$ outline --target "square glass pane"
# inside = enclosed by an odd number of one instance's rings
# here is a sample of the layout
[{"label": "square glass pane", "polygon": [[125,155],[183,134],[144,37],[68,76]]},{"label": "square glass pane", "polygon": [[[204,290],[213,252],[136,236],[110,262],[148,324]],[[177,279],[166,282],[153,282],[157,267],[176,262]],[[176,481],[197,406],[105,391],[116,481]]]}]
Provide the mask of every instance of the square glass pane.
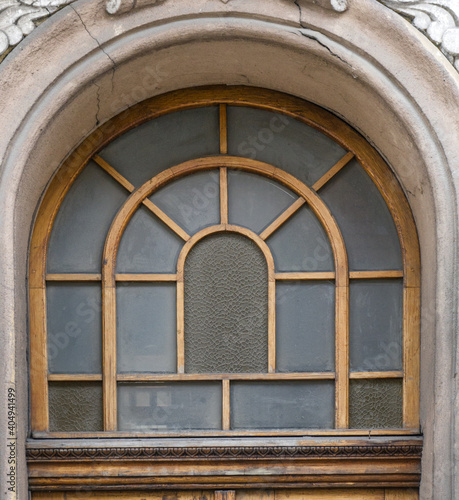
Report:
[{"label": "square glass pane", "polygon": [[350,287],[349,321],[350,325],[349,341],[350,345],[350,371],[379,371],[402,370],[403,332],[403,285],[402,280],[351,280]]},{"label": "square glass pane", "polygon": [[154,373],[172,373],[176,371],[177,360],[176,349],[176,283],[146,284],[140,284],[126,283],[117,285],[117,368],[119,373],[133,372]]},{"label": "square glass pane", "polygon": [[334,381],[290,381],[268,382],[231,382],[231,429],[293,429],[334,428]]},{"label": "square glass pane", "polygon": [[282,185],[266,177],[236,170],[228,170],[228,213],[229,223],[242,226],[250,229],[258,234],[263,230],[288,208],[291,204],[297,200],[298,196]]},{"label": "square glass pane", "polygon": [[333,282],[281,282],[277,281],[276,287],[276,369],[280,372],[329,371],[334,371],[335,317],[335,287]]},{"label": "square glass pane", "polygon": [[331,139],[315,129],[291,117],[264,110],[246,107],[228,106],[228,154],[254,159],[268,163],[286,171],[309,186],[313,184],[346,154],[346,151]]},{"label": "square glass pane", "polygon": [[50,432],[92,432],[103,431],[103,413],[102,384],[95,382],[53,382],[49,384],[48,394],[49,402],[49,428]]},{"label": "square glass pane", "polygon": [[48,368],[50,373],[101,373],[102,345],[101,300],[101,289],[100,284],[90,283],[83,284],[77,283],[48,283],[46,288],[47,298],[47,332],[48,354]]},{"label": "square glass pane", "polygon": [[174,181],[159,190],[150,197],[151,201],[153,202],[189,234],[192,235],[203,228],[220,223],[220,201],[219,172],[216,170],[211,171],[194,173]]},{"label": "square glass pane", "polygon": [[402,379],[381,379],[363,380],[357,379],[355,380],[350,380],[349,395],[349,424],[351,429],[394,428],[403,428],[403,410]]},{"label": "square glass pane", "polygon": [[119,384],[118,389],[118,429],[128,431],[158,431],[220,429],[222,424],[222,415],[221,384],[217,382],[177,382],[173,383],[133,384]]},{"label": "square glass pane", "polygon": [[127,132],[104,148],[99,154],[104,159],[134,185],[139,186],[166,169],[191,159],[220,153],[219,135],[219,106],[212,106],[179,111],[162,116],[147,122]]}]

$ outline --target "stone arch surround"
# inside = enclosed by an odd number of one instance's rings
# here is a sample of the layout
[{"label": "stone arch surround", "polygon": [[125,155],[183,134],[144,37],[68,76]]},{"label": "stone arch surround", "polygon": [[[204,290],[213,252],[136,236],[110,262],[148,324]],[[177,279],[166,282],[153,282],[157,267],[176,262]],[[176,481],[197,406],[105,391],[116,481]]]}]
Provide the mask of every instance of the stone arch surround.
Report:
[{"label": "stone arch surround", "polygon": [[[459,76],[444,56],[408,22],[374,0],[350,0],[348,9],[341,13],[303,0],[292,2],[277,0],[194,0],[167,0],[111,17],[100,0],[77,0],[48,19],[10,53],[0,66],[0,99],[3,117],[0,138],[0,257],[0,368],[4,393],[14,383],[18,392],[19,453],[17,498],[26,498],[27,484],[23,449],[28,427],[27,374],[26,269],[28,244],[36,208],[49,180],[70,151],[102,123],[141,100],[176,89],[213,84],[240,84],[269,88],[298,96],[331,110],[361,132],[389,162],[405,190],[418,226],[421,248],[423,289],[421,375],[421,419],[424,436],[424,448],[421,498],[459,499],[459,442],[457,388],[455,383],[457,336],[457,188],[459,168]],[[0,420],[0,475],[6,475],[6,405],[1,405]]]}]

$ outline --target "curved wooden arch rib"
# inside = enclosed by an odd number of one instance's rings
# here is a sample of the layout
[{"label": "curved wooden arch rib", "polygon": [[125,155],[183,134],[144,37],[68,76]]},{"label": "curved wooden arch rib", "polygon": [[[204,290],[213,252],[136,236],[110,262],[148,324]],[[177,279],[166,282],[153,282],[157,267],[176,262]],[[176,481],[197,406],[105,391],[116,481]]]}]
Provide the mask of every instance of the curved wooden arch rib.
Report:
[{"label": "curved wooden arch rib", "polygon": [[[107,235],[103,256],[102,282],[104,366],[104,414],[105,430],[116,430],[116,347],[114,335],[116,331],[116,307],[115,282],[116,256],[121,237],[129,221],[144,199],[171,180],[192,172],[220,168],[231,168],[240,169],[272,178],[282,183],[305,199],[323,226],[330,240],[334,257],[336,293],[335,306],[336,357],[335,361],[336,381],[335,386],[336,400],[335,404],[336,428],[348,428],[349,365],[348,360],[349,329],[348,324],[349,290],[348,285],[349,279],[347,253],[341,233],[334,219],[325,204],[316,193],[291,175],[273,166],[260,161],[230,156],[214,156],[188,161],[164,171],[156,176],[134,191],[118,212]],[[275,303],[275,283],[273,274],[270,296],[270,320],[274,324]],[[183,345],[183,313],[178,316],[179,345]],[[177,294],[183,294],[183,280],[178,275]],[[178,367],[183,370],[183,352],[181,352]],[[275,363],[271,356],[269,366],[273,372]],[[194,236],[185,245],[194,240]]]}]

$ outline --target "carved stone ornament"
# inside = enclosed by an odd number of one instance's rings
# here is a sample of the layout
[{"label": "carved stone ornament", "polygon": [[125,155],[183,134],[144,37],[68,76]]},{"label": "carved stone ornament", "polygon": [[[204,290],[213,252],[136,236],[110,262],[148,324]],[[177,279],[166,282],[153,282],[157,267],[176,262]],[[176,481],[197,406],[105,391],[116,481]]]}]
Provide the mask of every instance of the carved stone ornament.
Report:
[{"label": "carved stone ornament", "polygon": [[398,13],[410,19],[413,25],[426,35],[443,53],[459,72],[459,0],[378,0],[383,4]]},{"label": "carved stone ornament", "polygon": [[36,26],[35,21],[45,18],[57,11],[63,6],[71,3],[76,0],[0,0],[0,56],[6,52],[10,47],[19,43],[24,37],[32,32]]}]

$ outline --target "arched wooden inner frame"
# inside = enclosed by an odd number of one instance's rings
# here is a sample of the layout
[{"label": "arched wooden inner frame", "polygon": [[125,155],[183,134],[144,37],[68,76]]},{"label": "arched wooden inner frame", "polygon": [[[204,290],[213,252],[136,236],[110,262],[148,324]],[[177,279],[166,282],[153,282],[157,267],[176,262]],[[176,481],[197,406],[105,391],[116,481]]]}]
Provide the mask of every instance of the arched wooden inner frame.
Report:
[{"label": "arched wooden inner frame", "polygon": [[[30,256],[30,281],[32,429],[36,434],[60,435],[48,432],[48,381],[103,381],[104,435],[116,431],[117,411],[117,381],[222,380],[223,431],[211,434],[233,434],[229,429],[229,379],[335,379],[335,434],[365,434],[365,431],[349,430],[349,378],[403,378],[403,430],[372,430],[373,434],[402,434],[418,432],[419,396],[419,338],[420,264],[416,231],[409,206],[397,181],[377,152],[356,132],[331,114],[309,103],[271,91],[239,87],[221,88],[203,88],[177,92],[151,99],[118,116],[93,133],[69,158],[52,181],[40,208],[32,236]],[[263,252],[267,260],[269,273],[269,368],[267,374],[184,374],[183,298],[183,267],[187,253],[197,241],[209,234],[223,231],[238,232],[253,240]],[[112,140],[137,125],[170,112],[215,104],[220,106],[220,155],[188,161],[164,171],[137,189],[96,154]],[[104,251],[102,274],[46,274],[46,253],[52,226],[58,210],[70,186],[91,158],[132,194],[115,217],[106,240]],[[248,106],[286,114],[311,126],[335,140],[348,153],[310,188],[286,172],[262,162],[227,155],[226,105]],[[353,158],[357,159],[379,189],[394,219],[402,248],[403,271],[363,271],[349,272],[344,241],[334,219],[325,205],[316,193]],[[177,373],[168,375],[120,375],[116,369],[116,281],[177,281]],[[313,280],[334,278],[336,287],[335,304],[335,373],[275,373],[275,282],[279,280]],[[46,281],[102,281],[103,349],[103,375],[70,375],[48,374],[46,339]],[[397,278],[403,277],[403,372],[349,372],[349,279]],[[176,275],[128,275],[115,273],[116,253],[123,232],[132,215],[143,204],[184,240]],[[305,203],[309,205],[328,234],[334,256],[335,272],[275,273],[270,251],[264,241]],[[194,172],[218,168],[220,172],[220,224],[203,230],[191,237],[147,197],[173,179]],[[228,224],[227,169],[243,170],[272,178],[288,187],[298,195],[298,199],[266,229],[259,236],[246,229]],[[308,431],[308,434],[331,434],[325,431]],[[246,432],[259,435],[265,432]]]}]

